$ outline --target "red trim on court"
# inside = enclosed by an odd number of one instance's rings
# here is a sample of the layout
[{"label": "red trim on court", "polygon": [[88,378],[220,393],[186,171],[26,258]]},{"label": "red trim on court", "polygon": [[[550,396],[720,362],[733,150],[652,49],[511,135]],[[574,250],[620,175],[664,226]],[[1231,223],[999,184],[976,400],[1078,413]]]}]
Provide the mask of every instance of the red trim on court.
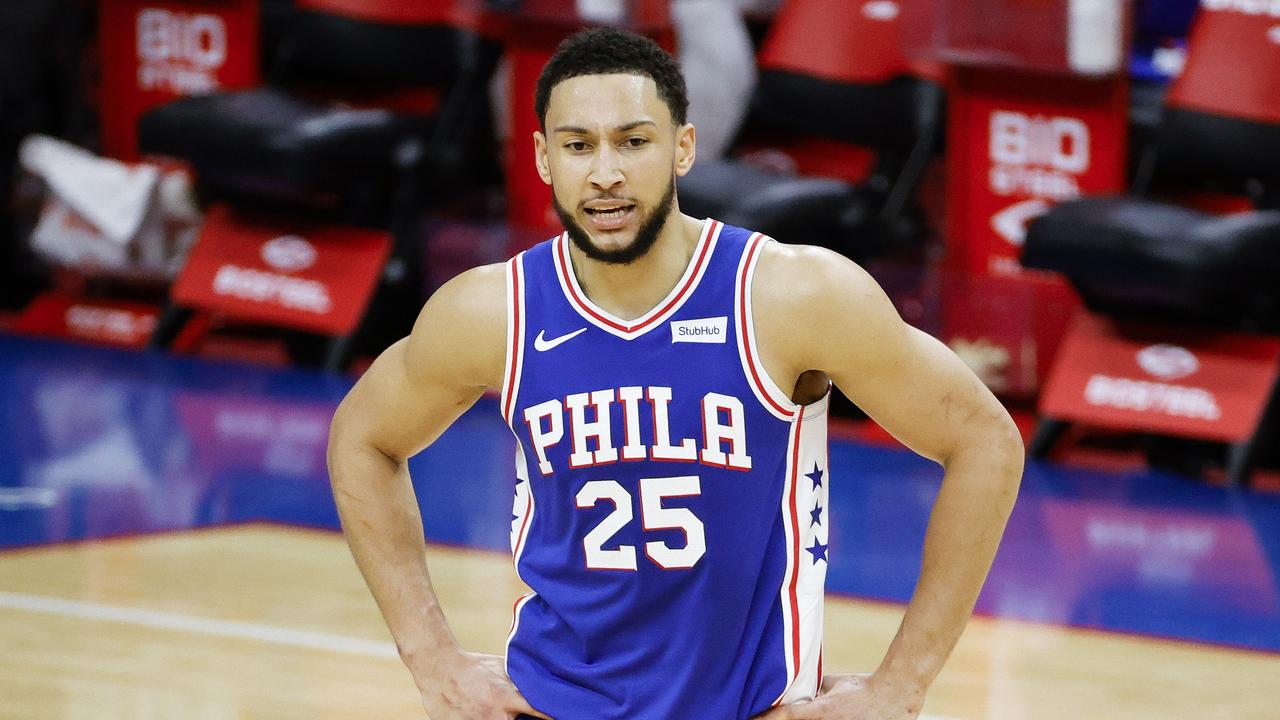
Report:
[{"label": "red trim on court", "polygon": [[679,290],[667,303],[644,316],[631,325],[625,325],[604,316],[591,307],[578,293],[571,272],[571,267],[565,253],[566,241],[562,240],[556,243],[556,269],[561,276],[561,280],[578,310],[599,322],[624,333],[635,333],[645,329],[683,301],[697,282],[701,274],[712,244],[711,240],[718,231],[720,223],[711,219],[699,242],[700,247],[692,269]]}]

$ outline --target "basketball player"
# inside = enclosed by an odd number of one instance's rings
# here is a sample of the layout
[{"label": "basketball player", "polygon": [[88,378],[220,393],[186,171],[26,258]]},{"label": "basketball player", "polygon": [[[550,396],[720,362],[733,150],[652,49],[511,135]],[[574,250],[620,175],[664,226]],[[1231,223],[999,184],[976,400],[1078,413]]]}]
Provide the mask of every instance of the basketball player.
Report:
[{"label": "basketball player", "polygon": [[[494,720],[525,716],[573,720],[699,720],[819,718],[905,719],[918,717],[927,690],[960,635],[990,566],[1019,485],[1024,449],[1005,410],[966,367],[940,343],[903,323],[875,281],[844,257],[813,247],[780,244],[755,233],[680,213],[676,185],[695,160],[695,128],[686,122],[685,85],[673,60],[646,38],[614,30],[591,30],[568,39],[544,69],[537,91],[536,164],[568,232],[501,264],[474,269],[455,278],[430,298],[410,336],[388,349],[359,381],[335,414],[329,449],[331,480],[347,539],[433,720]],[[858,480],[827,464],[825,420],[831,381],[906,445],[945,466],[945,478],[928,529],[919,585],[881,665],[867,675],[822,677],[822,586],[829,555],[828,485]],[[424,536],[405,460],[431,443],[487,390],[500,394],[501,411],[517,438],[512,543],[518,573],[534,592],[519,600],[505,658],[474,654],[459,648],[436,601],[423,555]]]}]

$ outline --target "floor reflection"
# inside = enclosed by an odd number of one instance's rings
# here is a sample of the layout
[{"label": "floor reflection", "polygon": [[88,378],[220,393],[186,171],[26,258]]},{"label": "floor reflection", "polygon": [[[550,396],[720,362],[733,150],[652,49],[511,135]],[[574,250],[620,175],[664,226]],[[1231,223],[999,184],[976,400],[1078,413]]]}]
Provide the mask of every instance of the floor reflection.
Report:
[{"label": "floor reflection", "polygon": [[[329,418],[351,381],[322,374],[123,352],[0,336],[0,547],[23,546],[259,520],[337,529],[324,463]],[[1159,473],[1106,474],[1032,463],[1004,543],[978,607],[985,614],[1280,651],[1280,497],[1230,491]],[[829,590],[902,603],[912,592],[930,506],[942,477],[938,466],[899,450],[834,442]],[[411,465],[430,540],[505,552],[508,541],[513,442],[492,401],[486,398]]]}]

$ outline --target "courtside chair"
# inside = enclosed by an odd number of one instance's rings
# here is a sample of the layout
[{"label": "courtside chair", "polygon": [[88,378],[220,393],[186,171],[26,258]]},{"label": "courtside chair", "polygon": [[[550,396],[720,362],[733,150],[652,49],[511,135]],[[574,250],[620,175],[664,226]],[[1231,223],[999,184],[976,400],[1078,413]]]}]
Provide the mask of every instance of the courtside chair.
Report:
[{"label": "courtside chair", "polygon": [[[1184,72],[1169,88],[1160,122],[1143,152],[1130,193],[1124,196],[1083,198],[1059,204],[1029,225],[1021,263],[1064,274],[1091,311],[1116,318],[1280,335],[1280,40],[1271,17],[1201,9],[1193,25]],[[1228,451],[1227,476],[1237,482],[1246,478],[1258,451],[1256,438]],[[1029,450],[1034,457],[1047,456],[1067,424],[1043,417]],[[1241,197],[1252,210],[1224,214],[1194,207],[1227,196]],[[1274,391],[1259,435],[1263,435],[1280,410]]]},{"label": "courtside chair", "polygon": [[940,83],[917,74],[902,52],[897,7],[894,3],[856,3],[832,12],[831,0],[789,0],[780,9],[759,52],[759,78],[746,125],[792,136],[809,136],[868,149],[872,158],[868,172],[860,180],[776,172],[733,159],[697,163],[679,187],[681,206],[696,216],[709,216],[787,241],[824,245],[858,261],[921,241],[922,219],[915,195],[929,163],[941,147],[945,97]]},{"label": "courtside chair", "polygon": [[[387,335],[403,334],[420,304],[423,261],[417,229],[422,212],[479,185],[499,182],[499,164],[487,89],[502,49],[481,27],[482,18],[453,0],[298,0],[284,21],[267,85],[255,89],[183,98],[153,110],[140,120],[140,145],[145,152],[182,158],[193,166],[203,196],[240,205],[334,217],[335,222],[391,229],[393,245],[382,283],[363,324],[376,315],[379,325],[394,325]],[[176,337],[190,312],[173,306],[163,314],[152,344],[165,347]],[[336,338],[325,351],[323,365],[337,370],[351,359],[356,337]]]}]

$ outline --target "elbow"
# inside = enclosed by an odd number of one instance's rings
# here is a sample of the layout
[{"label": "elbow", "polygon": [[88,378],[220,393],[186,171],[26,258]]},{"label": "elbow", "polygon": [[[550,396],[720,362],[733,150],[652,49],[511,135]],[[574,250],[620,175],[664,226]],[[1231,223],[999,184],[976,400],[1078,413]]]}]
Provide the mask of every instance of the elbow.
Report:
[{"label": "elbow", "polygon": [[991,438],[990,442],[995,447],[1002,457],[1015,458],[1019,476],[1025,456],[1025,448],[1020,430],[1008,412],[1002,406],[989,431]]},{"label": "elbow", "polygon": [[992,413],[987,421],[972,424],[961,442],[941,463],[949,476],[955,469],[959,476],[968,477],[983,486],[985,492],[993,497],[995,504],[1007,514],[1011,511],[1019,491],[1024,468],[1025,450],[1020,431],[1008,413],[1000,407],[999,412]]},{"label": "elbow", "polygon": [[937,459],[945,468],[957,464],[968,465],[978,463],[997,470],[1001,476],[1009,476],[1015,481],[1021,477],[1026,453],[1020,430],[1005,409],[998,405],[996,410],[986,414],[986,418],[974,418],[975,422],[969,422],[963,431],[955,436],[949,452]]},{"label": "elbow", "polygon": [[353,474],[347,471],[354,465],[363,465],[372,458],[392,466],[405,462],[407,458],[393,454],[380,446],[360,409],[353,404],[348,396],[337,408],[330,423],[326,454],[326,460],[331,485],[336,486]]},{"label": "elbow", "polygon": [[999,449],[1000,457],[1004,458],[1008,465],[1008,473],[1015,484],[1020,482],[1023,472],[1026,454],[1025,446],[1019,429],[1016,424],[1008,414],[1004,412],[1004,418],[995,434],[995,444]]},{"label": "elbow", "polygon": [[993,462],[993,482],[997,483],[1005,507],[1010,511],[1016,499],[1023,475],[1025,460],[1025,449],[1020,430],[1007,412],[1002,412],[999,420],[990,431],[988,445]]},{"label": "elbow", "polygon": [[331,484],[336,484],[340,475],[336,470],[341,454],[340,450],[346,430],[346,422],[343,410],[345,403],[340,403],[330,421],[326,450],[326,462]]},{"label": "elbow", "polygon": [[326,453],[326,462],[331,484],[336,487],[349,474],[343,471],[356,459],[352,456],[360,453],[356,439],[358,435],[358,414],[353,414],[348,401],[344,400],[337,408],[330,422]]}]

